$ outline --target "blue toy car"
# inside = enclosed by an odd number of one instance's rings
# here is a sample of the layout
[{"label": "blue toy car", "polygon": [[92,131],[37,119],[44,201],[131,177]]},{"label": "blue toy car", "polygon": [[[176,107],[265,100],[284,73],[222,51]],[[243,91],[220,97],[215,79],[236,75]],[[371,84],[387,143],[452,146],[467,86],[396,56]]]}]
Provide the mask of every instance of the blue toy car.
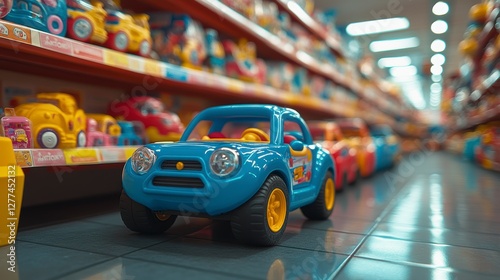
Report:
[{"label": "blue toy car", "polygon": [[[118,125],[119,125],[121,129],[121,133],[119,137],[118,136],[117,146],[136,145],[144,145],[145,143],[144,139],[137,134],[136,128],[137,122],[135,123],[128,121],[118,121]],[[143,127],[142,123],[138,123]],[[144,128],[141,130],[144,131]]]},{"label": "blue toy car", "polygon": [[56,35],[63,36],[66,34],[67,10],[66,0],[13,0],[12,8],[9,14],[5,15],[5,20],[16,23],[39,30]]},{"label": "blue toy car", "polygon": [[395,135],[391,127],[386,125],[380,125],[371,127],[370,132],[375,144],[375,172],[392,166],[400,160],[401,154],[401,146],[399,138]]},{"label": "blue toy car", "polygon": [[235,237],[242,242],[258,245],[274,245],[278,243],[285,229],[289,212],[300,208],[305,216],[311,219],[328,219],[333,209],[335,200],[334,173],[334,163],[329,153],[318,144],[314,144],[310,133],[304,121],[295,110],[271,105],[229,105],[209,108],[199,113],[188,126],[179,142],[157,142],[139,148],[125,164],[123,174],[123,189],[120,205],[122,219],[126,226],[133,231],[147,233],[161,233],[168,229],[179,215],[187,216],[191,215],[229,220]]}]

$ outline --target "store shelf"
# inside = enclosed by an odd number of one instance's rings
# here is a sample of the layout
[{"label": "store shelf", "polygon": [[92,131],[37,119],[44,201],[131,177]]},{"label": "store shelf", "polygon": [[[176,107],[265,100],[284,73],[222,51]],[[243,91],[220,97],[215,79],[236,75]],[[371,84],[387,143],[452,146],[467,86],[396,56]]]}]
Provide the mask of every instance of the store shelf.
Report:
[{"label": "store shelf", "polygon": [[312,34],[321,40],[325,42],[336,55],[340,57],[344,57],[344,53],[341,47],[341,43],[336,39],[328,33],[327,29],[320,24],[313,18],[302,9],[295,1],[287,0],[273,0],[278,6],[280,10],[286,12],[291,16],[292,20],[308,30]]},{"label": "store shelf", "polygon": [[497,94],[500,86],[500,70],[496,69],[479,85],[477,89],[472,92],[470,97],[472,102],[476,102],[485,96],[489,94]]},{"label": "store shelf", "polygon": [[492,11],[489,21],[486,23],[479,37],[477,51],[474,56],[474,60],[477,65],[482,59],[487,46],[491,40],[495,38],[498,34],[498,32],[495,26],[499,16],[500,16],[500,10],[497,8]]},{"label": "store shelf", "polygon": [[15,149],[14,152],[16,159],[18,165],[24,168],[35,167],[58,166],[88,165],[99,164],[122,163],[128,159],[139,146],[125,146],[123,147],[111,146],[109,147],[77,148],[73,149]]},{"label": "store shelf", "polygon": [[[255,43],[258,49],[258,54],[264,58],[277,60],[286,61],[305,68],[312,73],[319,75],[334,82],[334,83],[354,92],[360,98],[364,98],[363,88],[357,82],[347,78],[331,65],[319,62],[314,58],[302,51],[296,49],[290,42],[284,41],[275,35],[269,32],[222,3],[215,0],[204,0],[182,1],[168,0],[162,1],[148,0],[142,1],[140,5],[130,0],[122,1],[124,6],[135,10],[144,11],[158,10],[188,13],[194,18],[200,21],[206,26],[210,27],[235,38],[239,38],[243,37]],[[402,114],[399,112],[390,114],[398,117]],[[373,107],[378,108],[379,104],[373,103]],[[374,100],[368,99],[369,103]]]},{"label": "store shelf", "polygon": [[[234,102],[269,103],[296,108],[301,114],[318,117],[343,117],[352,115],[352,113],[339,104],[333,104],[322,99],[289,93],[268,86],[244,82],[225,77],[122,53],[56,36],[6,22],[0,21],[8,30],[8,35],[0,34],[0,68],[34,74],[77,81],[87,83],[100,84],[117,88],[131,88],[154,82],[156,84],[155,91],[173,93],[204,98],[210,95],[211,100],[228,103],[228,96]],[[364,119],[371,123],[376,122],[390,123],[391,118],[373,109],[364,113]],[[13,35],[14,28],[23,31],[26,36],[20,38]]]},{"label": "store shelf", "polygon": [[453,129],[450,130],[453,132],[457,132],[467,130],[479,125],[487,123],[487,122],[500,120],[500,104],[495,107],[493,107],[485,111],[480,114],[472,116],[468,116],[464,118],[460,119],[454,124]]}]

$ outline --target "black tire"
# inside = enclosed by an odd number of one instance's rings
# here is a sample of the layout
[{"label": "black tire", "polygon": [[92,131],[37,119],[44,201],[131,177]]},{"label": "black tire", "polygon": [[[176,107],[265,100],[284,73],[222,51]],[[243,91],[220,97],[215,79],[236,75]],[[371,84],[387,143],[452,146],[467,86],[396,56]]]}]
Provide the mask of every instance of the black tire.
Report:
[{"label": "black tire", "polygon": [[331,183],[332,185],[334,182],[334,178],[332,172],[328,171],[324,178],[322,186],[315,201],[312,203],[301,208],[302,213],[308,218],[312,220],[324,220],[328,219],[332,212],[335,205],[335,188],[333,185],[333,192],[330,192],[333,197],[333,204],[329,210],[325,197],[325,192],[328,186],[327,185]]},{"label": "black tire", "polygon": [[[232,213],[231,218],[231,229],[236,239],[242,242],[254,245],[266,246],[270,246],[278,244],[285,230],[289,213],[289,197],[286,185],[282,178],[276,175],[270,175],[256,194],[248,201]],[[286,211],[280,211],[284,215],[284,221],[279,230],[274,231],[270,228],[267,215],[267,206],[272,192],[278,189],[283,193],[286,204]]]},{"label": "black tire", "polygon": [[148,208],[132,200],[123,190],[120,199],[120,204],[121,218],[124,223],[130,230],[141,233],[156,234],[162,233],[169,229],[173,224],[178,216],[174,215],[170,215],[164,219],[160,220],[157,215]]}]

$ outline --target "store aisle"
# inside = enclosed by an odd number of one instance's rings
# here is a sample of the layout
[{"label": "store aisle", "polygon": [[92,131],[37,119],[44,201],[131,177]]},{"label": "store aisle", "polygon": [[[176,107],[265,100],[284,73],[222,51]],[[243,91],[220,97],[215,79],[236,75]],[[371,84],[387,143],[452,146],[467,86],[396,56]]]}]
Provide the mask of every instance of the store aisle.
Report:
[{"label": "store aisle", "polygon": [[[500,207],[500,174],[484,170],[451,154],[422,152],[405,158],[397,167],[361,181],[338,194],[334,213],[329,220],[321,222],[307,221],[298,210],[291,214],[286,233],[279,246],[265,248],[243,246],[234,240],[226,223],[200,219],[178,219],[176,224],[167,234],[159,236],[138,235],[128,231],[122,223],[118,212],[77,221],[19,232],[16,247],[16,262],[20,279],[182,279],[279,279],[498,279],[500,275]],[[4,277],[6,268],[0,274],[0,279],[9,279]]]}]

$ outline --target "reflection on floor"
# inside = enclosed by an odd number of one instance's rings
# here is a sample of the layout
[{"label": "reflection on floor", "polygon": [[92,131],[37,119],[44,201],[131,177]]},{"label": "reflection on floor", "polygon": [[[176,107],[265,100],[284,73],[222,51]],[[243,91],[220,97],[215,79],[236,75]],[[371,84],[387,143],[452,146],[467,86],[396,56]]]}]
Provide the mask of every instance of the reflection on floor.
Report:
[{"label": "reflection on floor", "polygon": [[[500,203],[500,174],[481,169],[450,154],[421,152],[408,157],[397,167],[361,181],[338,194],[334,213],[329,220],[322,222],[307,221],[298,210],[291,214],[285,235],[280,245],[268,248],[243,246],[234,240],[227,223],[198,218],[187,219],[179,218],[173,228],[166,234],[158,236],[139,235],[126,230],[117,212],[37,228],[20,230],[16,247],[17,279],[254,279],[496,279],[500,279]],[[0,273],[0,279],[6,279],[5,268]]]}]

